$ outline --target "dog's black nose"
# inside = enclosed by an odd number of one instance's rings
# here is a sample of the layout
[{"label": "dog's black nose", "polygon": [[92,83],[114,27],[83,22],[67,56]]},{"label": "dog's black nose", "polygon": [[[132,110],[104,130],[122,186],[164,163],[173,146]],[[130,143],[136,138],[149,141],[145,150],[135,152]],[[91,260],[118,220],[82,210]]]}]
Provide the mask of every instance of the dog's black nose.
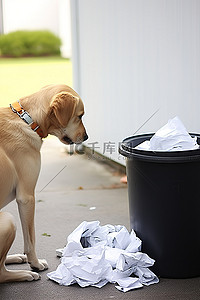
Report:
[{"label": "dog's black nose", "polygon": [[88,138],[88,136],[86,132],[84,136],[84,140],[85,142]]}]

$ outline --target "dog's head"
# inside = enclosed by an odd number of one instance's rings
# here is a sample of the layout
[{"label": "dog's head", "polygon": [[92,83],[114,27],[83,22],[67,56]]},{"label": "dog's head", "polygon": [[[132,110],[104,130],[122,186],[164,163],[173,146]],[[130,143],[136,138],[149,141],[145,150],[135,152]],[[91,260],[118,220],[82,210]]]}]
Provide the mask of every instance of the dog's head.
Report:
[{"label": "dog's head", "polygon": [[49,116],[51,123],[49,129],[49,133],[54,135],[58,137],[63,143],[67,144],[80,143],[84,141],[88,138],[85,128],[82,122],[82,117],[84,114],[84,106],[82,100],[77,96],[79,95],[74,95],[70,92],[65,92],[65,91],[57,94],[53,97],[50,106],[50,111]]}]

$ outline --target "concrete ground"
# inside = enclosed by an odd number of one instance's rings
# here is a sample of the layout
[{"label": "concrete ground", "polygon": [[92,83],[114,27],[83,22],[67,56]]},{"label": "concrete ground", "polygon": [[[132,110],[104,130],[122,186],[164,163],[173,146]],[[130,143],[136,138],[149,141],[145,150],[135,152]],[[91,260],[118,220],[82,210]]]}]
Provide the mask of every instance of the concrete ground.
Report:
[{"label": "concrete ground", "polygon": [[[74,300],[83,299],[120,299],[153,300],[195,300],[200,299],[200,278],[184,279],[160,279],[160,283],[129,292],[125,294],[117,290],[113,284],[108,284],[101,289],[93,287],[82,288],[77,285],[69,286],[71,287],[60,286],[46,277],[46,273],[55,270],[59,263],[59,258],[56,257],[55,250],[65,246],[67,236],[84,220],[88,221],[99,220],[102,225],[109,223],[115,225],[119,224],[124,225],[129,229],[128,195],[126,185],[120,183],[120,177],[121,175],[102,164],[96,162],[83,155],[67,155],[63,146],[60,142],[52,138],[45,140],[42,150],[42,167],[36,190],[36,231],[37,249],[38,257],[47,259],[49,266],[49,270],[41,272],[41,280],[33,282],[9,283],[0,285],[0,299],[4,300],[33,299],[57,299],[55,300],[64,299]],[[4,210],[11,212],[15,217],[17,225],[17,235],[14,243],[11,249],[10,253],[23,253],[23,244],[22,233],[16,203],[12,201]],[[26,263],[21,265],[10,265],[9,269],[30,269]]]}]

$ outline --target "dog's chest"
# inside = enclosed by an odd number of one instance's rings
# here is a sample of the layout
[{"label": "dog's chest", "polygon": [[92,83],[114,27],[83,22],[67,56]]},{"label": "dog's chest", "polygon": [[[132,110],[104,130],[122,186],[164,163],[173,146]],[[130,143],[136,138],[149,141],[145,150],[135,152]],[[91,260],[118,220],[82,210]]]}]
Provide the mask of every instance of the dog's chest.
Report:
[{"label": "dog's chest", "polygon": [[4,207],[16,198],[16,192],[14,189],[7,197],[0,207],[1,210],[3,207]]}]

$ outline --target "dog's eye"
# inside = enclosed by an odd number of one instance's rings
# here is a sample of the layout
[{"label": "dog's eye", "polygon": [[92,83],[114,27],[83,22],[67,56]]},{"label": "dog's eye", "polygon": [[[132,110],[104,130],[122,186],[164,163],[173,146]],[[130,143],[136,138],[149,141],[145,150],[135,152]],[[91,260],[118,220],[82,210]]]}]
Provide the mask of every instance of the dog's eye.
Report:
[{"label": "dog's eye", "polygon": [[83,116],[83,114],[77,117],[80,119],[81,120]]}]

